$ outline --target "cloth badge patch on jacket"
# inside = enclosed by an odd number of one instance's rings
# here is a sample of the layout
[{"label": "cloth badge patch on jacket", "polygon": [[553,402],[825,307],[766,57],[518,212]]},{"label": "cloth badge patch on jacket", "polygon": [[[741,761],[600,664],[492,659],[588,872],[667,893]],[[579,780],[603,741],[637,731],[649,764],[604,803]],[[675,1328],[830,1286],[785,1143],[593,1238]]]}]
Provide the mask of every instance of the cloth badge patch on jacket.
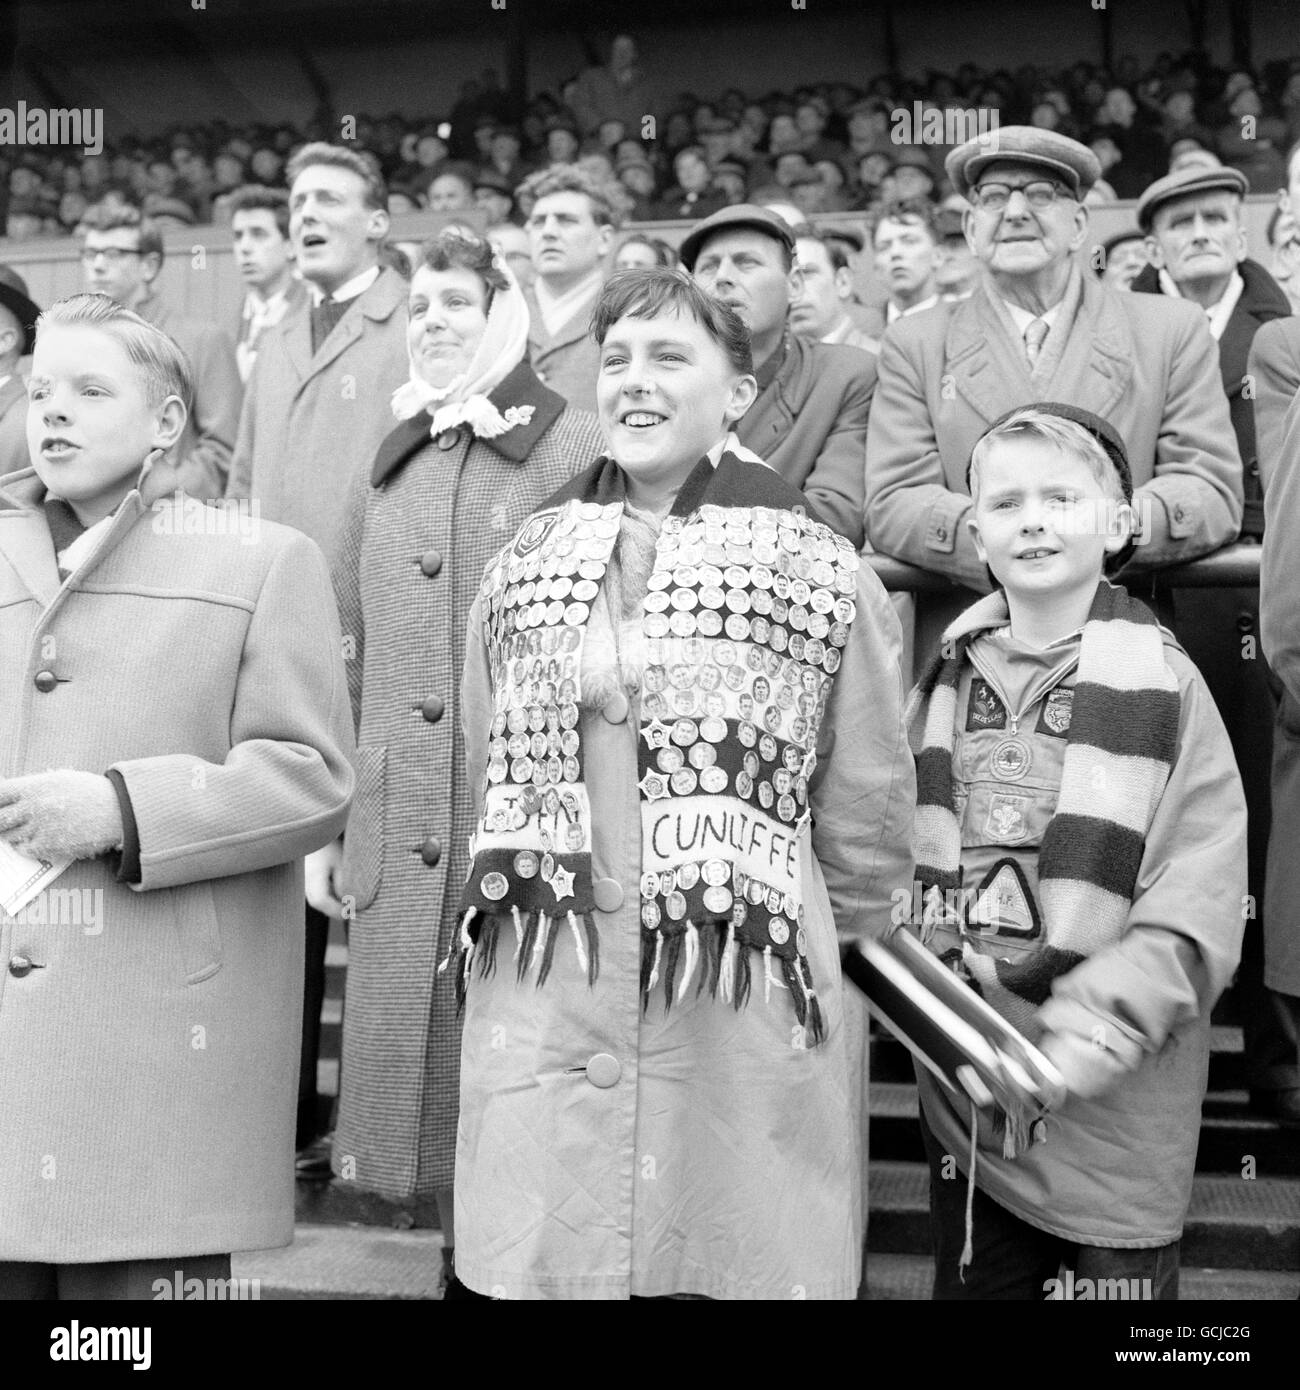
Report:
[{"label": "cloth badge patch on jacket", "polygon": [[993,931],[999,935],[1033,939],[1041,930],[1041,919],[1026,877],[1020,865],[1011,858],[1003,858],[993,865],[979,885],[968,909],[967,923],[972,929]]},{"label": "cloth badge patch on jacket", "polygon": [[1026,813],[1031,803],[1031,796],[996,792],[991,799],[984,829],[990,843],[1006,845],[1019,844],[1028,837],[1029,831]]},{"label": "cloth badge patch on jacket", "polygon": [[1049,692],[1043,703],[1035,731],[1055,737],[1065,738],[1070,728],[1073,708],[1074,692],[1073,687],[1059,687]]},{"label": "cloth badge patch on jacket", "polygon": [[971,681],[966,718],[966,732],[1006,728],[1007,712],[999,696],[984,679],[977,677]]}]

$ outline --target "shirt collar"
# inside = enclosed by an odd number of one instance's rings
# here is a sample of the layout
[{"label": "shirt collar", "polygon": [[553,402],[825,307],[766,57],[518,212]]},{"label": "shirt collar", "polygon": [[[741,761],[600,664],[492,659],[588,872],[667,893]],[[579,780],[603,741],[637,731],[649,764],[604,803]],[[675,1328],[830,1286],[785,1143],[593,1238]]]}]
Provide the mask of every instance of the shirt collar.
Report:
[{"label": "shirt collar", "polygon": [[546,331],[552,335],[567,323],[586,300],[596,295],[603,281],[602,267],[597,266],[590,274],[565,291],[555,293],[540,276],[536,278],[533,289]]},{"label": "shirt collar", "polygon": [[940,299],[937,293],[906,309],[899,308],[892,300],[888,302],[886,311],[887,323],[891,324],[901,317],[909,316],[926,310],[937,304]]},{"label": "shirt collar", "polygon": [[1007,300],[1002,300],[1019,334],[1023,338],[1025,331],[1029,324],[1040,319],[1046,323],[1050,330],[1058,319],[1064,301],[1064,297],[1042,314],[1035,314]]},{"label": "shirt collar", "polygon": [[269,296],[263,297],[254,289],[250,288],[246,295],[243,310],[243,318],[249,319],[266,314],[286,301],[290,286],[286,284],[284,288]]},{"label": "shirt collar", "polygon": [[[1244,281],[1239,270],[1234,272],[1221,298],[1214,304],[1205,308],[1211,333],[1216,340],[1220,339],[1244,290]],[[1160,269],[1158,273],[1161,288],[1164,294],[1174,297],[1182,297],[1177,285],[1165,269]]]},{"label": "shirt collar", "polygon": [[[331,298],[337,303],[349,301],[360,296],[378,279],[382,268],[377,264],[370,267],[345,283],[333,292]],[[317,307],[324,302],[328,295],[315,284],[308,281],[313,307]]]}]

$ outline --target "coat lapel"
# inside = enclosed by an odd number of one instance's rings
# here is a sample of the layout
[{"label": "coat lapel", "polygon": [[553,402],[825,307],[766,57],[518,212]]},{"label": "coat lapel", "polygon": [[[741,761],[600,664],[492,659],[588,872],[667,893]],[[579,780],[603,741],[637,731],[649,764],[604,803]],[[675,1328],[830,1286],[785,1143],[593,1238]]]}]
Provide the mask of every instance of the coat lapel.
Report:
[{"label": "coat lapel", "polygon": [[311,355],[310,295],[301,314],[294,314],[292,329],[285,329],[286,342],[299,377],[297,391],[301,391],[307,380],[321,373],[342,355],[365,332],[365,320],[386,321],[405,298],[405,282],[391,270],[383,269],[373,284],[358,297],[358,303],[346,312],[315,354]]},{"label": "coat lapel", "polygon": [[[541,382],[526,361],[521,361],[489,394],[489,399],[503,415],[508,409],[532,408],[531,418],[498,436],[474,441],[492,449],[502,457],[517,464],[523,464],[539,440],[566,408],[565,400]],[[397,472],[430,441],[430,416],[426,410],[401,423],[385,438],[376,456],[371,475],[371,486],[379,487]]]},{"label": "coat lapel", "polygon": [[[11,565],[23,585],[44,609],[50,605],[59,590],[60,580],[50,530],[41,509],[18,504],[19,500],[12,489],[0,499],[0,554]],[[28,475],[16,475],[24,484]]]},{"label": "coat lapel", "polygon": [[1054,389],[1059,382],[1063,389],[1054,391],[1051,397],[1064,399],[1108,419],[1118,402],[1131,387],[1134,369],[1133,358],[1137,349],[1128,320],[1120,306],[1115,292],[1106,290],[1089,275],[1084,277],[1081,302],[1065,343],[1052,383]]},{"label": "coat lapel", "polygon": [[1033,398],[1027,360],[992,300],[990,288],[983,283],[968,299],[955,307],[948,321],[945,354],[947,371],[952,375],[955,387],[986,423],[990,423],[1010,410]]}]

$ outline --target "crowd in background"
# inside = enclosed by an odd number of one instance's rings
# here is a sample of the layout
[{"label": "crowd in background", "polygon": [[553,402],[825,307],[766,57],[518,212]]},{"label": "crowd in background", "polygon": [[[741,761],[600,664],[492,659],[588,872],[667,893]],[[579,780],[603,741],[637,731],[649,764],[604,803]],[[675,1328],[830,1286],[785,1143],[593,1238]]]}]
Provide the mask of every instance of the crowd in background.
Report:
[{"label": "crowd in background", "polygon": [[[1271,60],[1258,71],[1212,66],[1204,56],[1163,54],[1145,71],[1129,56],[1109,71],[1083,60],[1058,69],[1032,65],[989,71],[971,63],[916,79],[879,74],[862,85],[832,80],[761,95],[733,86],[713,94],[680,93],[668,109],[658,109],[649,96],[635,43],[624,35],[615,41],[607,66],[594,68],[520,105],[489,69],[465,83],[452,110],[423,116],[356,114],[348,145],[371,156],[389,184],[390,211],[486,209],[492,222],[515,218],[514,191],[529,173],[549,165],[579,163],[617,183],[628,221],[697,218],[728,204],[766,201],[778,192],[806,214],[875,208],[896,198],[945,195],[943,161],[951,146],[897,141],[896,112],[936,109],[996,113],[999,124],[1029,124],[1074,137],[1091,146],[1104,170],[1091,201],[1136,197],[1181,153],[1206,151],[1246,174],[1253,192],[1270,193],[1281,185],[1285,150],[1300,137],[1300,59]],[[93,203],[133,203],[165,227],[228,221],[230,196],[241,185],[283,186],[286,159],[306,141],[339,138],[339,123],[322,114],[299,125],[233,124],[222,119],[172,129],[159,137],[123,136],[97,155],[29,149],[1,161],[0,217],[11,240],[73,234]]]}]

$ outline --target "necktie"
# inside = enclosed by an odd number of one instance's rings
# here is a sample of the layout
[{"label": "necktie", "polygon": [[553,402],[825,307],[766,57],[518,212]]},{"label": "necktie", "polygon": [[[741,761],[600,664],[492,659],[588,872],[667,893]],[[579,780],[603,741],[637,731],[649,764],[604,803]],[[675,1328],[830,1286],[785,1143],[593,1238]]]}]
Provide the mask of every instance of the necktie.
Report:
[{"label": "necktie", "polygon": [[318,305],[312,307],[310,315],[313,354],[320,348],[351,303],[351,300],[340,302],[328,297]]},{"label": "necktie", "polygon": [[1043,343],[1049,331],[1049,325],[1041,317],[1029,322],[1024,331],[1024,340],[1026,354],[1031,373],[1036,367],[1041,351]]}]

